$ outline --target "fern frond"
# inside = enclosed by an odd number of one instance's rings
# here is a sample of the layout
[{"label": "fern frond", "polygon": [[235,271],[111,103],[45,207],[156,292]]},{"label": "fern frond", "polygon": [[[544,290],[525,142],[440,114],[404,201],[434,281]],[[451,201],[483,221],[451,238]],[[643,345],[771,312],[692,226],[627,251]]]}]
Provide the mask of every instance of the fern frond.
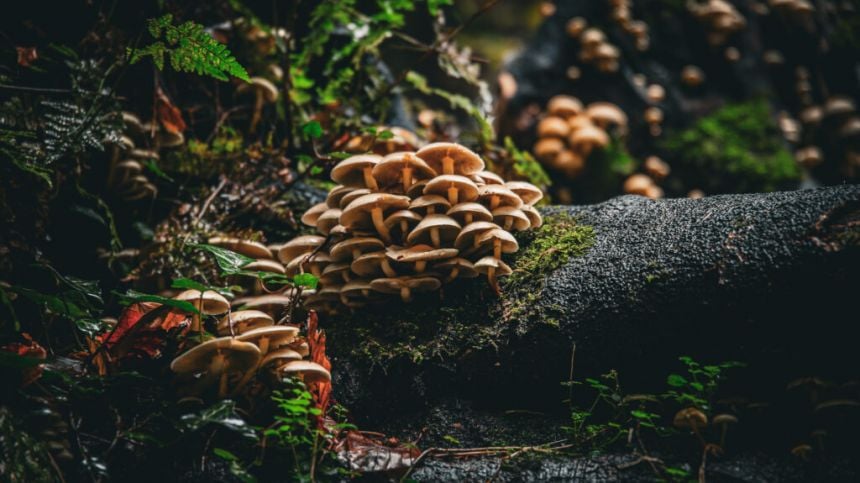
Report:
[{"label": "fern frond", "polygon": [[203,26],[191,21],[187,21],[179,25],[174,25],[172,15],[168,14],[148,21],[148,31],[157,40],[152,44],[142,48],[129,51],[129,61],[133,64],[145,57],[151,57],[160,71],[164,66],[164,55],[168,56],[172,68],[178,71],[195,73],[199,75],[207,75],[226,82],[230,75],[249,82],[248,73],[227,48],[206,32]]}]

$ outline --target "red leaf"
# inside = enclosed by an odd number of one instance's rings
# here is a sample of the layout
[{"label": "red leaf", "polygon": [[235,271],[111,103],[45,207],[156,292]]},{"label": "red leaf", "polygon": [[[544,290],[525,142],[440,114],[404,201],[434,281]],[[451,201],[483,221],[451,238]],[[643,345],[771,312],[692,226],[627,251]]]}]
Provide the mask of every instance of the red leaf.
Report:
[{"label": "red leaf", "polygon": [[35,47],[16,47],[17,55],[17,62],[20,66],[25,67],[29,67],[34,61],[38,59],[38,53]]},{"label": "red leaf", "polygon": [[158,120],[163,127],[168,131],[175,134],[179,134],[186,129],[186,124],[182,117],[180,109],[173,105],[170,100],[160,88],[157,88],[156,95],[156,108]]},{"label": "red leaf", "polygon": [[[309,311],[307,322],[308,328],[308,342],[310,354],[310,360],[320,365],[330,372],[332,366],[330,361],[326,355],[326,337],[324,332],[318,329],[318,317],[315,311]],[[323,428],[323,418],[330,403],[330,397],[332,389],[332,385],[330,381],[316,382],[310,383],[308,388],[314,399],[317,408],[321,410],[321,415],[318,419],[319,426]]]},{"label": "red leaf", "polygon": [[[11,352],[22,357],[44,360],[47,355],[46,350],[37,342],[32,339],[30,335],[25,332],[20,335],[26,340],[23,342],[13,342],[1,347],[0,350]],[[21,368],[20,373],[20,386],[23,387],[33,383],[41,377],[43,370],[43,364],[37,364],[33,366]]]},{"label": "red leaf", "polygon": [[122,312],[115,328],[110,332],[100,335],[98,339],[107,351],[112,352],[113,358],[117,360],[128,355],[140,355],[150,358],[156,357],[159,353],[164,339],[165,332],[178,326],[187,319],[186,315],[170,311],[161,316],[154,318],[150,323],[143,327],[138,327],[138,323],[143,316],[160,307],[161,304],[150,302],[143,302],[130,305]]}]

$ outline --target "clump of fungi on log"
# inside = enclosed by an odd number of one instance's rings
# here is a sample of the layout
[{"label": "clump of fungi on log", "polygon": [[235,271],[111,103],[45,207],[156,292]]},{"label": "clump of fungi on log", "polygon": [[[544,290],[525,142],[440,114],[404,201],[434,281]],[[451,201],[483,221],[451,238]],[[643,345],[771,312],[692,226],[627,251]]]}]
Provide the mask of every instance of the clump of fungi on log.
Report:
[{"label": "clump of fungi on log", "polygon": [[494,289],[498,290],[497,278],[511,273],[511,269],[502,259],[502,254],[516,252],[518,244],[512,233],[540,226],[543,220],[534,206],[543,196],[541,190],[529,183],[520,181],[506,182],[497,175],[485,170],[485,164],[479,155],[457,143],[431,143],[415,152],[401,151],[386,155],[358,154],[342,160],[332,169],[331,177],[338,185],[329,192],[326,201],[310,208],[302,217],[302,222],[315,228],[319,234],[300,236],[284,244],[277,253],[289,276],[308,271],[319,278],[318,290],[307,298],[305,307],[334,312],[341,306],[356,307],[394,295],[408,303],[417,292],[432,292],[459,277],[470,278],[485,275]]}]

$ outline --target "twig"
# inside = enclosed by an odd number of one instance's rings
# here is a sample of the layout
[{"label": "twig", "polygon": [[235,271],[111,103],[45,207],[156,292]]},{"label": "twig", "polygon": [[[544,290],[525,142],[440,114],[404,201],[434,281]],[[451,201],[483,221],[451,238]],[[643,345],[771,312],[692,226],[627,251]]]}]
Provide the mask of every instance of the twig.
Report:
[{"label": "twig", "polygon": [[206,212],[214,199],[224,187],[227,181],[227,178],[222,176],[221,180],[219,184],[207,198],[204,203],[200,211],[197,215],[195,221],[199,221]]}]

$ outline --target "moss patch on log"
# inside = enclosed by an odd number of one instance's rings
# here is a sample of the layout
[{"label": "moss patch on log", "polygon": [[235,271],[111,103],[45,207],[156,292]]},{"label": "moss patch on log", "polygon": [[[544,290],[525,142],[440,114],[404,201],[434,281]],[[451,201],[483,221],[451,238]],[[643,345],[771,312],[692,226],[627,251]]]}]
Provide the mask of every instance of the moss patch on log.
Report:
[{"label": "moss patch on log", "polygon": [[520,250],[511,262],[514,272],[512,276],[502,280],[502,292],[500,298],[493,294],[483,278],[463,280],[445,286],[440,294],[427,294],[406,305],[397,301],[361,309],[350,315],[332,317],[326,326],[331,335],[333,353],[345,355],[354,361],[384,368],[399,360],[417,364],[432,359],[442,361],[461,356],[469,352],[497,347],[512,333],[521,333],[536,325],[558,326],[559,322],[554,309],[540,301],[546,277],[573,257],[584,255],[595,240],[594,228],[578,224],[569,214],[549,215],[540,229],[519,234]]}]

